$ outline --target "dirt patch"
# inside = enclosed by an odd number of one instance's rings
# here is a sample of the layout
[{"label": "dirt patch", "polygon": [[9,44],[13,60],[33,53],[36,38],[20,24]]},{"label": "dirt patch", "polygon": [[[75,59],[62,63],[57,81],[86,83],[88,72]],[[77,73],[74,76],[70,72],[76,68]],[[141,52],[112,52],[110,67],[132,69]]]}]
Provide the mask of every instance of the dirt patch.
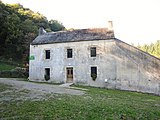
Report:
[{"label": "dirt patch", "polygon": [[6,90],[1,92],[0,97],[0,101],[18,100],[25,100],[29,99],[34,100],[40,100],[47,99],[49,97],[59,94],[77,95],[82,95],[86,92],[83,91],[71,89],[63,87],[61,87],[58,85],[42,84],[36,83],[25,81],[21,81],[14,78],[0,78],[0,84],[6,84],[11,86],[10,88]]}]

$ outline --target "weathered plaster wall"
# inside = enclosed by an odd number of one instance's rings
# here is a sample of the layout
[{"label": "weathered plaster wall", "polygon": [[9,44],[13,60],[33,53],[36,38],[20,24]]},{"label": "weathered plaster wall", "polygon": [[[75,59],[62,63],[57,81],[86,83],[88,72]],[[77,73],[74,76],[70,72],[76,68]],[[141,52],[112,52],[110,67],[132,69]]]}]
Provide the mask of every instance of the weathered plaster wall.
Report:
[{"label": "weathered plaster wall", "polygon": [[[30,80],[45,81],[44,78],[45,68],[51,68],[51,78],[48,82],[66,82],[66,67],[73,67],[73,82],[79,84],[83,84],[100,87],[104,87],[117,89],[137,91],[160,94],[160,72],[159,74],[160,66],[160,60],[157,59],[151,56],[147,56],[147,60],[145,59],[146,55],[139,50],[122,42],[114,40],[99,40],[95,41],[85,41],[81,42],[61,43],[52,44],[36,45],[30,45],[30,55],[35,55],[35,60],[30,60],[29,78]],[[97,66],[98,73],[96,81],[93,81],[90,75],[91,66]],[[94,58],[90,58],[90,47],[97,47],[97,56]],[[45,57],[45,53],[44,53],[47,49],[51,50],[51,59],[46,61]],[[67,58],[67,48],[73,48],[73,58]],[[106,79],[109,81],[105,82],[105,80]],[[152,66],[153,60],[154,64]]]},{"label": "weathered plaster wall", "polygon": [[[35,56],[35,60],[30,60],[30,74],[29,78],[32,80],[40,80],[40,81],[44,80],[44,73],[45,73],[44,69],[46,68],[50,68],[51,70],[51,77],[50,81],[57,82],[66,82],[66,67],[73,67],[74,75],[74,79],[73,77],[75,83],[85,84],[97,86],[105,86],[104,83],[104,78],[110,78],[115,79],[115,65],[114,58],[110,56],[110,51],[113,45],[115,45],[114,41],[112,40],[107,40],[109,41],[103,40],[99,40],[101,41],[90,41],[66,43],[49,44],[41,45],[36,45],[30,46],[30,56],[34,55]],[[91,66],[97,66],[98,72],[98,76],[96,81],[93,81],[90,76],[90,72]],[[94,45],[97,49],[97,56],[93,58],[90,57],[90,47],[93,47]],[[73,50],[73,58],[67,58],[67,48],[72,48]],[[45,50],[51,50],[51,59],[47,60],[45,58]],[[112,71],[112,74],[110,74],[110,71]]]},{"label": "weathered plaster wall", "polygon": [[117,53],[118,54],[114,54],[119,58],[123,60],[121,60],[117,61],[117,82],[119,79],[121,84],[119,86],[115,86],[119,89],[129,90],[138,91],[152,93],[159,94],[160,96],[160,59],[155,57],[136,48],[121,41],[117,40],[116,43],[116,51],[120,51],[115,53]]}]

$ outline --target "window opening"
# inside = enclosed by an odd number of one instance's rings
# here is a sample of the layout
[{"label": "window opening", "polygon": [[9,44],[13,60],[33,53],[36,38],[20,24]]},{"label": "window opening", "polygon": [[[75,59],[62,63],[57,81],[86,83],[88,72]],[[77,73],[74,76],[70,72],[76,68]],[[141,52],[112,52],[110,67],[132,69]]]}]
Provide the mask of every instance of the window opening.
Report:
[{"label": "window opening", "polygon": [[91,53],[90,52],[91,56],[92,57],[96,57],[96,47],[91,47],[90,51]]},{"label": "window opening", "polygon": [[46,59],[50,59],[50,50],[45,50],[45,57]]},{"label": "window opening", "polygon": [[45,76],[44,76],[46,81],[48,81],[50,78],[50,68],[45,68]]},{"label": "window opening", "polygon": [[91,67],[91,74],[92,80],[94,80],[95,81],[97,77],[97,67]]},{"label": "window opening", "polygon": [[72,49],[67,49],[67,58],[72,58]]}]

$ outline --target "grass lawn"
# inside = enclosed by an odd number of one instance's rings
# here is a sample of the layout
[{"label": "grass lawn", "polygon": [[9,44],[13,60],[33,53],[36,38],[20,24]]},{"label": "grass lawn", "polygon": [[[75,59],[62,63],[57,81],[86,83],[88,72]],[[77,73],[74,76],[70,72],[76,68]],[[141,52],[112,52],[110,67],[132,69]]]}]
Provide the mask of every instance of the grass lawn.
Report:
[{"label": "grass lawn", "polygon": [[7,63],[0,62],[0,70],[10,70],[15,68],[17,66],[7,64]]},{"label": "grass lawn", "polygon": [[[82,88],[88,89],[85,95],[80,96],[72,95],[46,94],[46,100],[40,101],[31,100],[17,101],[19,100],[13,101],[1,101],[0,104],[0,117],[3,119],[10,119],[31,120],[45,120],[43,119],[50,120],[105,120],[121,120],[119,119],[126,120],[160,120],[160,97],[148,94],[144,94],[140,93],[123,91],[102,89],[88,87],[84,87]],[[10,87],[3,84],[0,84],[0,92],[4,92],[6,90],[11,89]],[[15,95],[16,97],[16,92]]]}]

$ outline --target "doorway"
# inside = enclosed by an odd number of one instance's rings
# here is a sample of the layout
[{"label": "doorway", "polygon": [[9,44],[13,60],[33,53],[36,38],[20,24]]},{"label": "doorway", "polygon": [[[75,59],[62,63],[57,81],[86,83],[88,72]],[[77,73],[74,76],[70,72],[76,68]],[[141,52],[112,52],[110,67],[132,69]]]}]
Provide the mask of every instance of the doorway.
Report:
[{"label": "doorway", "polygon": [[67,77],[67,81],[66,82],[68,83],[72,83],[73,81],[73,67],[67,67],[66,70]]},{"label": "doorway", "polygon": [[50,68],[45,68],[45,73],[44,77],[47,82],[50,78]]}]

